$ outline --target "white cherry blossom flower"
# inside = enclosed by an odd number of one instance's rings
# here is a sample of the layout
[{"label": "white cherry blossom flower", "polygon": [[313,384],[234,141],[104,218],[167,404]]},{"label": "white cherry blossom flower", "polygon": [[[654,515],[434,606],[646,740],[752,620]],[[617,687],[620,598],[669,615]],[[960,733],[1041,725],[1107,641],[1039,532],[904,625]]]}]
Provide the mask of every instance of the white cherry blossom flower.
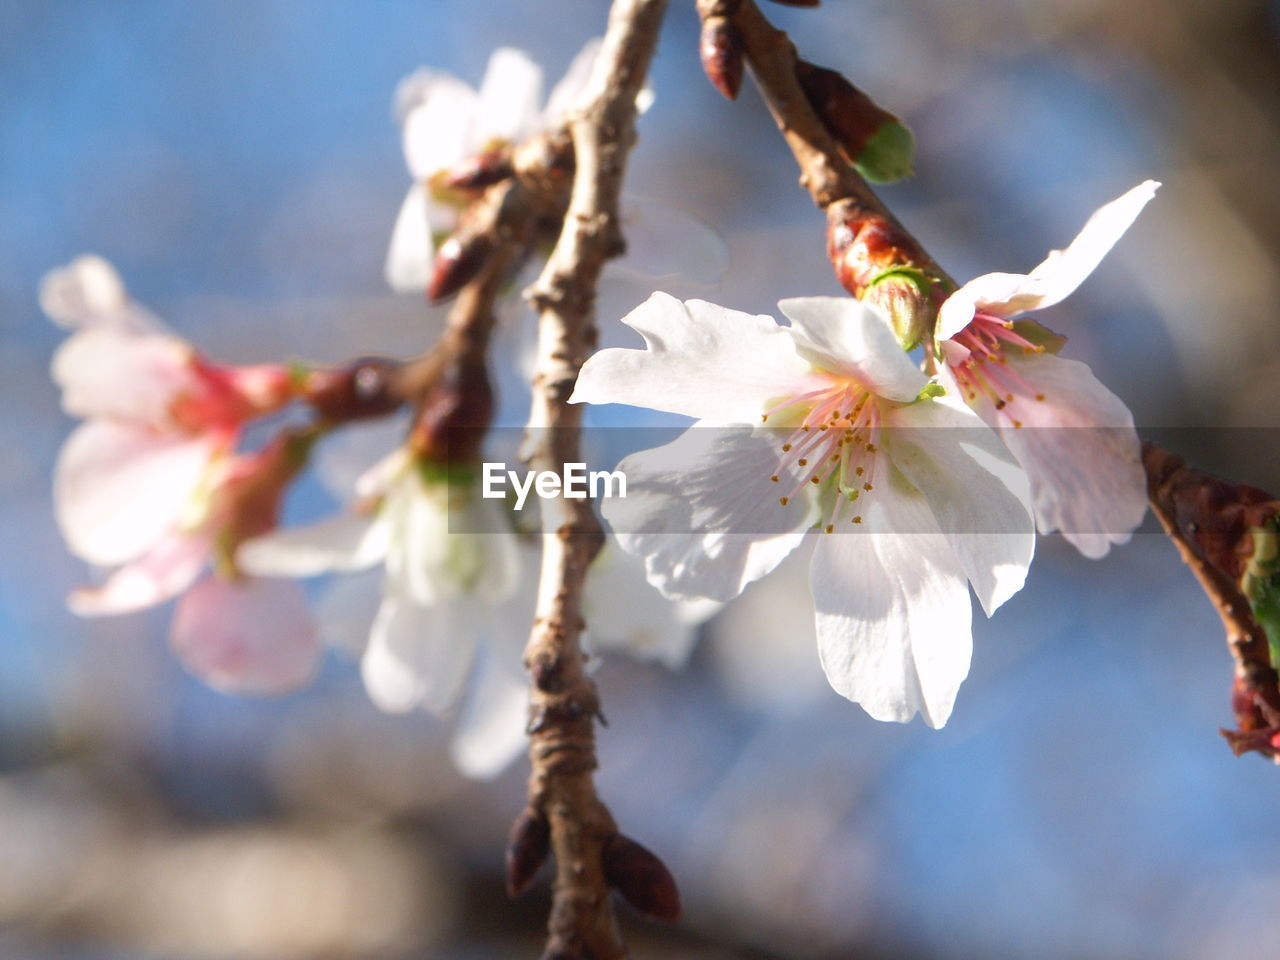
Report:
[{"label": "white cherry blossom flower", "polygon": [[987,274],[970,281],[950,296],[940,309],[936,337],[944,364],[943,378],[985,422],[999,430],[1005,443],[1028,474],[1037,523],[1042,533],[1058,530],[1088,558],[1105,556],[1111,545],[1127,542],[1146,511],[1146,484],[1133,417],[1121,399],[1101,384],[1083,363],[1058,357],[1045,349],[1045,341],[1055,339],[1032,321],[1014,322],[1017,315],[1055,305],[1077,289],[1153,197],[1159,184],[1147,181],[1097,210],[1067,249],[1055,252],[1028,274]]},{"label": "white cherry blossom flower", "polygon": [[632,455],[618,465],[628,478],[628,497],[606,501],[603,510],[621,547],[644,557],[649,580],[669,597],[727,600],[770,571],[815,527],[823,531],[810,568],[821,662],[833,687],[878,719],[906,721],[919,711],[933,727],[945,723],[969,664],[971,648],[969,582],[989,615],[1022,586],[1035,545],[1025,481],[993,433],[959,402],[932,395],[927,380],[898,345],[883,314],[845,298],[801,298],[780,302],[792,326],[696,300],[681,302],[659,292],[623,319],[645,338],[646,350],[608,349],[590,357],[580,373],[573,402],[631,404],[698,418],[694,426],[665,447]]},{"label": "white cherry blossom flower", "polygon": [[495,501],[481,499],[478,487],[467,479],[450,478],[446,467],[425,462],[403,447],[368,471],[358,484],[359,508],[305,527],[277,530],[241,545],[236,562],[246,571],[267,576],[308,577],[330,572],[351,572],[384,565],[383,595],[373,621],[362,660],[362,673],[369,695],[382,710],[399,713],[420,707],[439,714],[452,707],[461,692],[492,609],[515,590],[518,560],[514,538],[503,530],[504,520]]},{"label": "white cherry blossom flower", "polygon": [[396,93],[397,113],[401,120],[404,155],[414,182],[403,203],[394,228],[385,267],[386,281],[398,292],[422,292],[429,282],[434,258],[435,236],[453,229],[459,210],[442,189],[439,177],[469,157],[500,145],[516,144],[537,133],[560,124],[589,77],[601,41],[591,40],[578,54],[543,106],[543,69],[524,52],[510,47],[494,50],[478,91],[454,76],[423,68],[402,81]]},{"label": "white cherry blossom flower", "polygon": [[201,580],[229,526],[244,519],[229,516],[231,490],[273,468],[269,451],[246,457],[234,453],[240,430],[246,420],[284,405],[292,394],[288,370],[280,366],[228,367],[212,364],[129,297],[115,270],[102,258],[87,256],[49,274],[41,286],[41,302],[51,319],[75,331],[55,354],[51,370],[67,414],[86,419],[65,442],[54,470],[55,515],[72,552],[93,564],[113,568],[101,585],[75,590],[67,600],[72,611],[83,616],[123,614],[154,606],[187,592],[176,613],[170,641],[190,670],[220,689],[241,692],[280,692],[302,683],[314,670],[316,644],[295,584],[247,581],[230,571]]},{"label": "white cherry blossom flower", "polygon": [[[451,751],[460,770],[470,777],[489,778],[500,772],[526,747],[528,689],[522,658],[535,604],[537,549],[521,542],[501,514],[500,501],[482,499],[471,480],[424,468],[403,448],[382,461],[358,482],[356,510],[306,527],[275,531],[243,544],[236,557],[242,568],[264,575],[306,577],[332,572],[349,573],[383,564],[381,597],[366,577],[351,577],[332,583],[321,607],[322,631],[331,644],[361,656],[365,687],[379,708],[395,713],[420,708],[439,714],[458,711]],[[646,583],[638,562],[614,549],[605,549],[589,576],[584,604],[589,623],[587,644],[594,652],[624,652],[675,667],[687,658],[697,625],[719,605],[666,602]]]}]

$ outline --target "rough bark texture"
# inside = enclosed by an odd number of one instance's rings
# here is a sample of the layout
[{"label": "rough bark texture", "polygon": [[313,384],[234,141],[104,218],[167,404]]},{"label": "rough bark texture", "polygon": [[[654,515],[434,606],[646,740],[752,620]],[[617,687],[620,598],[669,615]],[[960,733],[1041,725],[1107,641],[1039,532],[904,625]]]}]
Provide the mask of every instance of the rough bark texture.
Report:
[{"label": "rough bark texture", "polygon": [[[610,960],[627,956],[612,913],[604,862],[605,844],[618,833],[613,819],[595,792],[595,719],[601,714],[596,688],[587,673],[579,639],[584,626],[580,603],[587,568],[602,544],[603,534],[590,501],[560,499],[546,503],[542,564],[534,623],[524,658],[531,677],[529,810],[546,818],[556,869],[546,957]],[[627,157],[635,139],[636,100],[653,53],[667,0],[614,0],[604,42],[589,88],[569,123],[576,165],[568,212],[557,245],[528,296],[540,318],[537,368],[525,454],[534,469],[559,471],[564,463],[580,461],[581,407],[567,404],[580,368],[596,342],[593,313],[597,280],[606,260],[623,252],[618,206]]]}]

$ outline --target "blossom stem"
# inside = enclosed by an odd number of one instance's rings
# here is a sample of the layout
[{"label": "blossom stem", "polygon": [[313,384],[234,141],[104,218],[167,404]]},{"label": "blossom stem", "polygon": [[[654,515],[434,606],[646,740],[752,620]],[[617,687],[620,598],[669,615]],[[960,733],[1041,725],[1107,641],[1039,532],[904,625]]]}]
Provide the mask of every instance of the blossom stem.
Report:
[{"label": "blossom stem", "polygon": [[[556,872],[545,957],[620,960],[626,955],[609,902],[610,879],[631,900],[626,879],[609,875],[605,855],[618,836],[614,821],[595,791],[595,720],[601,715],[597,691],[586,671],[580,640],[584,625],[581,600],[587,568],[603,543],[603,534],[589,499],[548,501],[541,571],[532,631],[524,658],[531,677],[529,806],[548,821]],[[668,0],[615,0],[590,84],[568,122],[577,163],[562,232],[542,274],[526,295],[540,317],[537,367],[524,454],[534,469],[561,471],[565,463],[579,461],[582,407],[568,404],[579,369],[595,345],[594,306],[598,278],[606,260],[624,252],[618,203],[628,155],[635,141],[636,97],[641,91]]]}]

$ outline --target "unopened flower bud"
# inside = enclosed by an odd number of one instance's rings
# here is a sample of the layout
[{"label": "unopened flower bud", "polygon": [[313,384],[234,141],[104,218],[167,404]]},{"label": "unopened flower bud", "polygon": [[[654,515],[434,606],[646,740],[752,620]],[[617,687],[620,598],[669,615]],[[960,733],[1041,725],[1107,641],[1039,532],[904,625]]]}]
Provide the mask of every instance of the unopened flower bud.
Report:
[{"label": "unopened flower bud", "polygon": [[500,147],[469,156],[444,174],[442,182],[447,189],[469,193],[478,193],[490,186],[508,178],[514,174],[510,149],[505,147]]},{"label": "unopened flower bud", "polygon": [[436,254],[432,275],[427,291],[428,302],[438,302],[456,293],[479,273],[491,249],[491,243],[485,234],[471,234],[460,232],[450,237],[443,242]]},{"label": "unopened flower bud", "polygon": [[736,99],[742,82],[744,61],[741,38],[734,22],[725,16],[708,16],[703,22],[700,41],[700,57],[706,75],[717,90],[730,100]]},{"label": "unopened flower bud", "polygon": [[934,284],[918,271],[900,270],[884,274],[869,286],[863,299],[865,303],[878,307],[890,320],[898,340],[904,350],[910,350],[917,346],[934,325],[937,313],[937,303],[933,293]]},{"label": "unopened flower bud", "polygon": [[804,61],[797,61],[796,75],[810,103],[846,156],[867,180],[882,183],[895,181],[911,175],[914,142],[912,134],[895,116],[882,108],[839,73]]},{"label": "unopened flower bud", "polygon": [[539,811],[527,807],[517,818],[510,835],[505,858],[506,889],[509,897],[515,898],[525,890],[547,858],[550,847],[550,828],[547,818]]},{"label": "unopened flower bud", "polygon": [[680,897],[673,877],[663,862],[654,854],[633,840],[616,833],[606,841],[603,854],[605,875],[607,880],[631,906],[646,916],[673,922],[679,918],[681,911]]},{"label": "unopened flower bud", "polygon": [[860,299],[871,284],[889,272],[897,270],[921,270],[928,261],[917,242],[893,222],[876,213],[867,213],[853,199],[832,203],[828,208],[828,253],[838,280],[851,295]]},{"label": "unopened flower bud", "polygon": [[388,358],[367,357],[359,359],[342,368],[306,372],[302,379],[302,398],[325,419],[334,422],[346,422],[387,415],[398,408],[403,400],[396,381],[403,365],[399,362]]},{"label": "unopened flower bud", "polygon": [[482,357],[471,360],[464,357],[464,362],[445,372],[430,386],[422,400],[409,439],[410,446],[421,461],[441,465],[468,465],[479,461],[485,432],[491,421],[494,403],[493,392]]}]

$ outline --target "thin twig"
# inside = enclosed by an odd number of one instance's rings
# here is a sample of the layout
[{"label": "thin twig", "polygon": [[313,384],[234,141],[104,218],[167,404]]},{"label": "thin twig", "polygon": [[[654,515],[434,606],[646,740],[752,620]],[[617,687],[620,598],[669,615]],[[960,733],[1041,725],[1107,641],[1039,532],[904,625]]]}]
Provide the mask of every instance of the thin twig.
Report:
[{"label": "thin twig", "polygon": [[[542,564],[534,622],[524,659],[531,676],[529,810],[526,817],[547,824],[556,871],[546,957],[617,960],[627,955],[612,915],[604,851],[617,832],[613,819],[596,794],[592,776],[596,766],[594,724],[600,712],[597,690],[587,673],[579,639],[584,625],[581,602],[586,570],[603,543],[603,533],[589,500],[549,500]],[[605,261],[623,252],[618,206],[627,157],[635,139],[636,107],[668,0],[614,0],[605,37],[583,105],[570,119],[576,166],[569,207],[558,243],[528,297],[540,317],[538,354],[526,451],[533,469],[560,471],[565,463],[580,461],[581,408],[568,404],[579,369],[595,345],[594,305],[597,282]]]}]

